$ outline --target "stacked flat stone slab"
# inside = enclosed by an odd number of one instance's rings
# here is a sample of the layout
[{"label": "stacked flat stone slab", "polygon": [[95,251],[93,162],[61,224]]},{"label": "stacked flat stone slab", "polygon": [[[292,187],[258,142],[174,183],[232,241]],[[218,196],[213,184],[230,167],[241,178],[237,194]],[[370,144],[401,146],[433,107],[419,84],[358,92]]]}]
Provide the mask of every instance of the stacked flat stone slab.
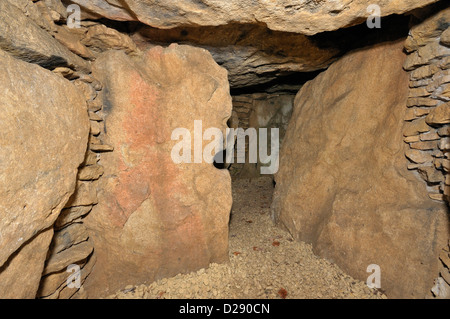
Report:
[{"label": "stacked flat stone slab", "polygon": [[439,299],[450,299],[450,270],[449,272],[450,266],[450,240],[448,248],[444,248],[441,252],[439,258],[441,265],[439,271],[439,277],[436,277],[435,284],[431,290],[434,296]]},{"label": "stacked flat stone slab", "polygon": [[410,149],[406,151],[406,156],[410,162],[408,168],[417,172],[417,176],[424,180],[427,184],[430,198],[441,201],[449,201],[450,195],[449,161],[450,127],[450,49],[448,41],[450,18],[450,10],[447,9],[412,29],[406,42],[405,47],[409,54],[404,67],[410,74],[410,88],[405,119],[408,123],[404,132],[405,142],[409,144]]},{"label": "stacked flat stone slab", "polygon": [[[404,132],[405,141],[410,147],[405,154],[409,161],[408,169],[417,172],[417,176],[426,182],[430,198],[434,200],[450,202],[450,79],[450,8],[438,13],[412,29],[405,45],[408,55],[404,67],[410,74],[410,88],[405,119],[408,123]],[[450,298],[450,263],[449,246],[442,250],[440,257],[442,264],[432,292],[436,298]]]},{"label": "stacked flat stone slab", "polygon": [[[84,161],[79,168],[77,179],[77,185],[75,191],[68,201],[54,225],[54,236],[49,251],[37,297],[47,299],[85,298],[87,295],[82,287],[69,288],[66,283],[75,272],[67,270],[69,266],[76,265],[80,267],[81,285],[94,268],[96,260],[93,243],[84,224],[84,219],[98,202],[97,193],[97,183],[105,171],[99,163],[102,153],[114,151],[113,147],[105,142],[106,136],[103,121],[103,85],[92,76],[90,64],[88,69],[72,68],[60,66],[53,69],[54,73],[58,74],[71,82],[83,95],[86,101],[90,123],[90,132],[88,146]],[[59,1],[45,1],[36,3],[41,13],[50,13],[56,20],[49,19],[45,20],[51,27],[46,29],[56,40],[83,61],[95,61],[96,56],[108,48],[112,48],[130,53],[137,52],[131,39],[117,31],[95,23],[83,23],[81,27],[76,29],[69,28],[65,25],[57,25],[58,19],[65,17]],[[37,22],[44,23],[38,18],[34,18]]]},{"label": "stacked flat stone slab", "polygon": [[50,248],[38,294],[38,298],[51,299],[65,299],[74,297],[81,298],[86,296],[82,287],[68,288],[67,283],[68,279],[73,275],[75,271],[68,271],[68,267],[72,265],[79,265],[81,285],[93,269],[96,259],[93,251],[94,245],[82,220],[91,212],[93,206],[98,203],[96,182],[103,174],[103,167],[98,164],[101,152],[114,150],[111,146],[103,143],[104,135],[103,117],[101,113],[103,101],[100,93],[102,89],[101,83],[90,75],[85,73],[80,73],[64,68],[58,68],[53,71],[67,78],[83,93],[86,100],[90,122],[90,132],[89,143],[85,158],[78,171],[76,189],[55,223],[54,227],[55,233]]}]

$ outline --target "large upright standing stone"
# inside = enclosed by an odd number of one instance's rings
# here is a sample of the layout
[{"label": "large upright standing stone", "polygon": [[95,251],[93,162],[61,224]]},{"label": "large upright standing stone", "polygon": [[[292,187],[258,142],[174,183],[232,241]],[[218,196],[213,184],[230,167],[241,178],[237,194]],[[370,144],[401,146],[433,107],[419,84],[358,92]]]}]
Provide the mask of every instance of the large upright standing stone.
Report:
[{"label": "large upright standing stone", "polygon": [[70,82],[41,67],[18,60],[0,50],[0,232],[0,298],[35,298],[53,232],[53,224],[75,188],[78,168],[83,161],[88,142],[89,122],[85,99]]},{"label": "large upright standing stone", "polygon": [[359,50],[348,54],[315,79],[305,84],[296,97],[293,115],[288,127],[281,151],[280,166],[272,208],[275,219],[289,230],[296,239],[311,242],[316,253],[336,263],[355,278],[365,280],[371,275],[367,271],[368,265],[375,264],[381,266],[381,287],[389,297],[422,298],[428,293],[438,272],[438,255],[447,237],[448,222],[444,204],[435,202],[428,198],[426,188],[407,168],[408,162],[404,154],[407,146],[403,141],[404,123],[408,93],[408,74],[401,69],[405,59],[402,41]]},{"label": "large upright standing stone", "polygon": [[212,262],[222,262],[228,259],[228,224],[231,205],[231,180],[227,171],[221,171],[207,163],[175,164],[171,157],[172,147],[178,142],[170,139],[175,128],[187,128],[194,139],[194,120],[202,120],[203,130],[214,127],[224,130],[232,109],[226,70],[218,66],[206,50],[184,46],[173,45],[167,48],[155,47],[140,57],[130,57],[120,51],[109,51],[100,56],[94,65],[94,74],[104,85],[104,100],[105,126],[110,145],[114,145],[114,152],[103,154],[101,162],[106,171],[100,182],[99,203],[85,221],[94,241],[97,262],[92,274],[88,277],[86,288],[91,297],[103,296],[131,284],[148,283],[156,279],[206,267]]}]

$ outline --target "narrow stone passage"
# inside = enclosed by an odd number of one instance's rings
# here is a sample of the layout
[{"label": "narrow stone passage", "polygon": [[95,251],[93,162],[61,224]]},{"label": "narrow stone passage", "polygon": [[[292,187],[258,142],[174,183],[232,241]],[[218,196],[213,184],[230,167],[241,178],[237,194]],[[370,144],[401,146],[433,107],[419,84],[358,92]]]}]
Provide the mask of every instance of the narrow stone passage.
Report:
[{"label": "narrow stone passage", "polygon": [[314,255],[310,245],[294,241],[288,232],[274,226],[270,218],[270,206],[273,190],[272,179],[266,177],[252,180],[242,179],[233,182],[233,207],[230,224],[230,237],[229,248],[230,262],[226,264],[212,264],[210,268],[187,274],[180,274],[172,278],[163,279],[146,286],[128,286],[108,298],[165,299],[178,298],[198,299],[203,298],[234,299],[268,299],[291,298],[295,299],[314,298],[354,298],[367,299],[386,298],[386,296],[375,290],[369,289],[364,282],[353,279],[335,265]]}]

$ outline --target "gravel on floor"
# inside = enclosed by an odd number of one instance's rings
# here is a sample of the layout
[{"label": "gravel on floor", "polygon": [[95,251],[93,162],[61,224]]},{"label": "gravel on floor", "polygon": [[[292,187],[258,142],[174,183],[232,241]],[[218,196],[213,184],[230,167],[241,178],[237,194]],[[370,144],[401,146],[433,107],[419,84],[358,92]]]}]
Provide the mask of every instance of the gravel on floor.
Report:
[{"label": "gravel on floor", "polygon": [[186,274],[180,274],[174,277],[159,280],[147,286],[128,286],[107,298],[124,299],[231,299],[310,299],[323,298],[346,299],[383,299],[387,297],[377,290],[368,288],[366,284],[347,275],[336,265],[314,255],[311,245],[301,242],[294,241],[288,232],[274,225],[270,217],[270,206],[273,190],[272,178],[263,177],[258,179],[248,180],[237,180],[233,182],[233,207],[231,217],[229,235],[229,264],[211,264],[209,268]]}]

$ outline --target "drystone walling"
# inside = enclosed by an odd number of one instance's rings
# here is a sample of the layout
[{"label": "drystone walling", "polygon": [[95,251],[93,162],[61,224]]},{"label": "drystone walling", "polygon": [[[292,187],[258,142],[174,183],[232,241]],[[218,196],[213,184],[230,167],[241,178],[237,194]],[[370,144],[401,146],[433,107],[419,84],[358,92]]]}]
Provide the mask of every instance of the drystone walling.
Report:
[{"label": "drystone walling", "polygon": [[[172,138],[175,129],[184,128],[194,136],[194,123],[226,133],[227,128],[255,129],[259,133],[276,127],[280,144],[278,167],[273,171],[275,188],[271,208],[272,222],[288,231],[295,240],[311,244],[315,254],[334,263],[354,279],[366,281],[368,265],[377,264],[381,270],[381,290],[390,298],[450,298],[449,212],[450,190],[450,11],[447,0],[351,1],[201,1],[184,0],[165,4],[147,0],[1,0],[0,11],[0,298],[58,299],[103,298],[129,285],[149,285],[154,281],[207,268],[212,263],[229,262],[229,224],[232,205],[232,179],[258,178],[269,163],[260,157],[251,162],[237,163],[237,152],[232,153],[233,162],[218,170],[210,161],[175,162],[171,155],[177,141]],[[185,148],[183,156],[216,155],[205,141],[199,148]],[[248,154],[253,148],[252,140],[246,140],[242,148]],[[366,23],[376,18],[379,24]]]}]

